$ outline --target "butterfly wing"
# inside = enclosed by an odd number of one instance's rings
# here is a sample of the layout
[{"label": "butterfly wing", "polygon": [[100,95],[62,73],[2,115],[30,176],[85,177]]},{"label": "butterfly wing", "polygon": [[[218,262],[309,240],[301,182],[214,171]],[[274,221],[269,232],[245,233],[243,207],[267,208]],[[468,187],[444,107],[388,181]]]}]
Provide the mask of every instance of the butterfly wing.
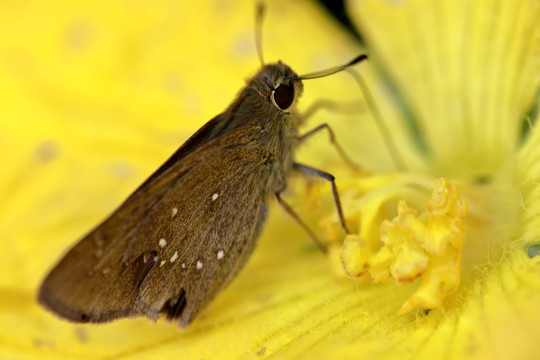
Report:
[{"label": "butterfly wing", "polygon": [[211,142],[229,133],[251,125],[252,117],[239,115],[236,110],[242,106],[240,104],[249,103],[249,94],[245,91],[241,91],[227,110],[210,120],[195,133],[164,163],[134,192],[145,187],[152,182],[170,167],[180,161],[185,157]]},{"label": "butterfly wing", "polygon": [[265,198],[272,175],[271,155],[258,145],[265,131],[256,125],[231,132],[198,149],[165,169],[148,181],[107,219],[75,245],[51,272],[42,285],[39,297],[41,303],[63,317],[78,322],[105,322],[117,318],[144,315],[155,320],[162,311],[171,319],[177,319],[182,326],[189,324],[198,312],[239,270],[252,250],[266,214]]}]

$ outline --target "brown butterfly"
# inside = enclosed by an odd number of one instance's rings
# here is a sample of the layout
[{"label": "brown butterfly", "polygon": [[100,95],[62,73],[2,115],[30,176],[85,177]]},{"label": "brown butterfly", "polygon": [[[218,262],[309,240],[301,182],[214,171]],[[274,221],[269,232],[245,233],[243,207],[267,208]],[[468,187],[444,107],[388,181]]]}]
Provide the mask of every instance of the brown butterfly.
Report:
[{"label": "brown butterfly", "polygon": [[251,78],[225,111],[208,122],[191,137],[112,214],[88,234],[65,255],[45,279],[39,293],[39,302],[63,318],[77,322],[107,322],[118,318],[144,316],[155,320],[162,313],[185,328],[204,307],[224,288],[243,266],[254,248],[268,211],[266,203],[269,196],[275,196],[290,214],[292,209],[280,198],[290,172],[297,171],[318,175],[331,181],[341,219],[343,219],[332,175],[294,162],[294,150],[304,138],[327,126],[323,125],[300,137],[296,131],[302,120],[295,107],[303,88],[302,80],[323,76],[339,71],[366,58],[363,54],[346,65],[300,77],[288,66],[280,62],[265,65]]}]

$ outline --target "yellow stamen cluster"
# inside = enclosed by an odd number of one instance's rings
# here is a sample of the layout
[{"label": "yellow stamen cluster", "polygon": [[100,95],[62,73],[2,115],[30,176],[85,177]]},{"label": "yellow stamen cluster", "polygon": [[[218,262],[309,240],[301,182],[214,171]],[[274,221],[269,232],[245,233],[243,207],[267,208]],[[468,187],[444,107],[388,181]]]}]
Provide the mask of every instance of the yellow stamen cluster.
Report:
[{"label": "yellow stamen cluster", "polygon": [[[421,283],[418,289],[403,305],[399,310],[399,314],[404,314],[417,306],[432,309],[440,306],[446,297],[458,288],[460,281],[462,249],[465,241],[464,219],[466,215],[466,204],[457,191],[455,186],[444,179],[437,179],[431,183],[431,197],[426,204],[426,212],[419,215],[415,209],[409,208],[405,200],[399,200],[396,217],[390,221],[385,219],[380,226],[380,239],[370,239],[357,235],[348,235],[340,250],[340,260],[348,276],[357,278],[368,273],[374,283],[387,281],[393,277],[401,285],[410,283],[422,275]],[[373,245],[373,240],[380,243]]]}]

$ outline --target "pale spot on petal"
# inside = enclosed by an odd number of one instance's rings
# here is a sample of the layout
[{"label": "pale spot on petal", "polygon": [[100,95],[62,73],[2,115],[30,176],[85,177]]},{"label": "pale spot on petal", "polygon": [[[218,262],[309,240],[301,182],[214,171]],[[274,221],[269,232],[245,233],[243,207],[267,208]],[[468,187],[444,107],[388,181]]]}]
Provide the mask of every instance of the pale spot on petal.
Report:
[{"label": "pale spot on petal", "polygon": [[39,161],[46,162],[53,159],[58,155],[58,151],[57,146],[54,142],[48,142],[50,141],[40,144],[36,150],[36,156]]},{"label": "pale spot on petal", "polygon": [[118,162],[111,165],[109,170],[112,175],[116,178],[121,179],[125,179],[131,176],[133,172],[133,168],[129,164],[122,162]]}]

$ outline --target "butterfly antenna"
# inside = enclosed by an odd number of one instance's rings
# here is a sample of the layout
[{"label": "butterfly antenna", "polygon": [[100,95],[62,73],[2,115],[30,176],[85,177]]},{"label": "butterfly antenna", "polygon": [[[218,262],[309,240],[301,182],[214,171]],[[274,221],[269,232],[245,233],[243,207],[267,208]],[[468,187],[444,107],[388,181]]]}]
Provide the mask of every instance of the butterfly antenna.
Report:
[{"label": "butterfly antenna", "polygon": [[350,67],[368,58],[366,54],[362,54],[345,64],[320,71],[315,72],[306,74],[299,76],[290,77],[291,79],[298,80],[314,79],[323,77],[337,73]]},{"label": "butterfly antenna", "polygon": [[256,47],[259,59],[262,67],[265,63],[264,60],[262,48],[262,28],[265,12],[265,6],[263,2],[258,2],[256,9],[255,26],[255,39]]}]

